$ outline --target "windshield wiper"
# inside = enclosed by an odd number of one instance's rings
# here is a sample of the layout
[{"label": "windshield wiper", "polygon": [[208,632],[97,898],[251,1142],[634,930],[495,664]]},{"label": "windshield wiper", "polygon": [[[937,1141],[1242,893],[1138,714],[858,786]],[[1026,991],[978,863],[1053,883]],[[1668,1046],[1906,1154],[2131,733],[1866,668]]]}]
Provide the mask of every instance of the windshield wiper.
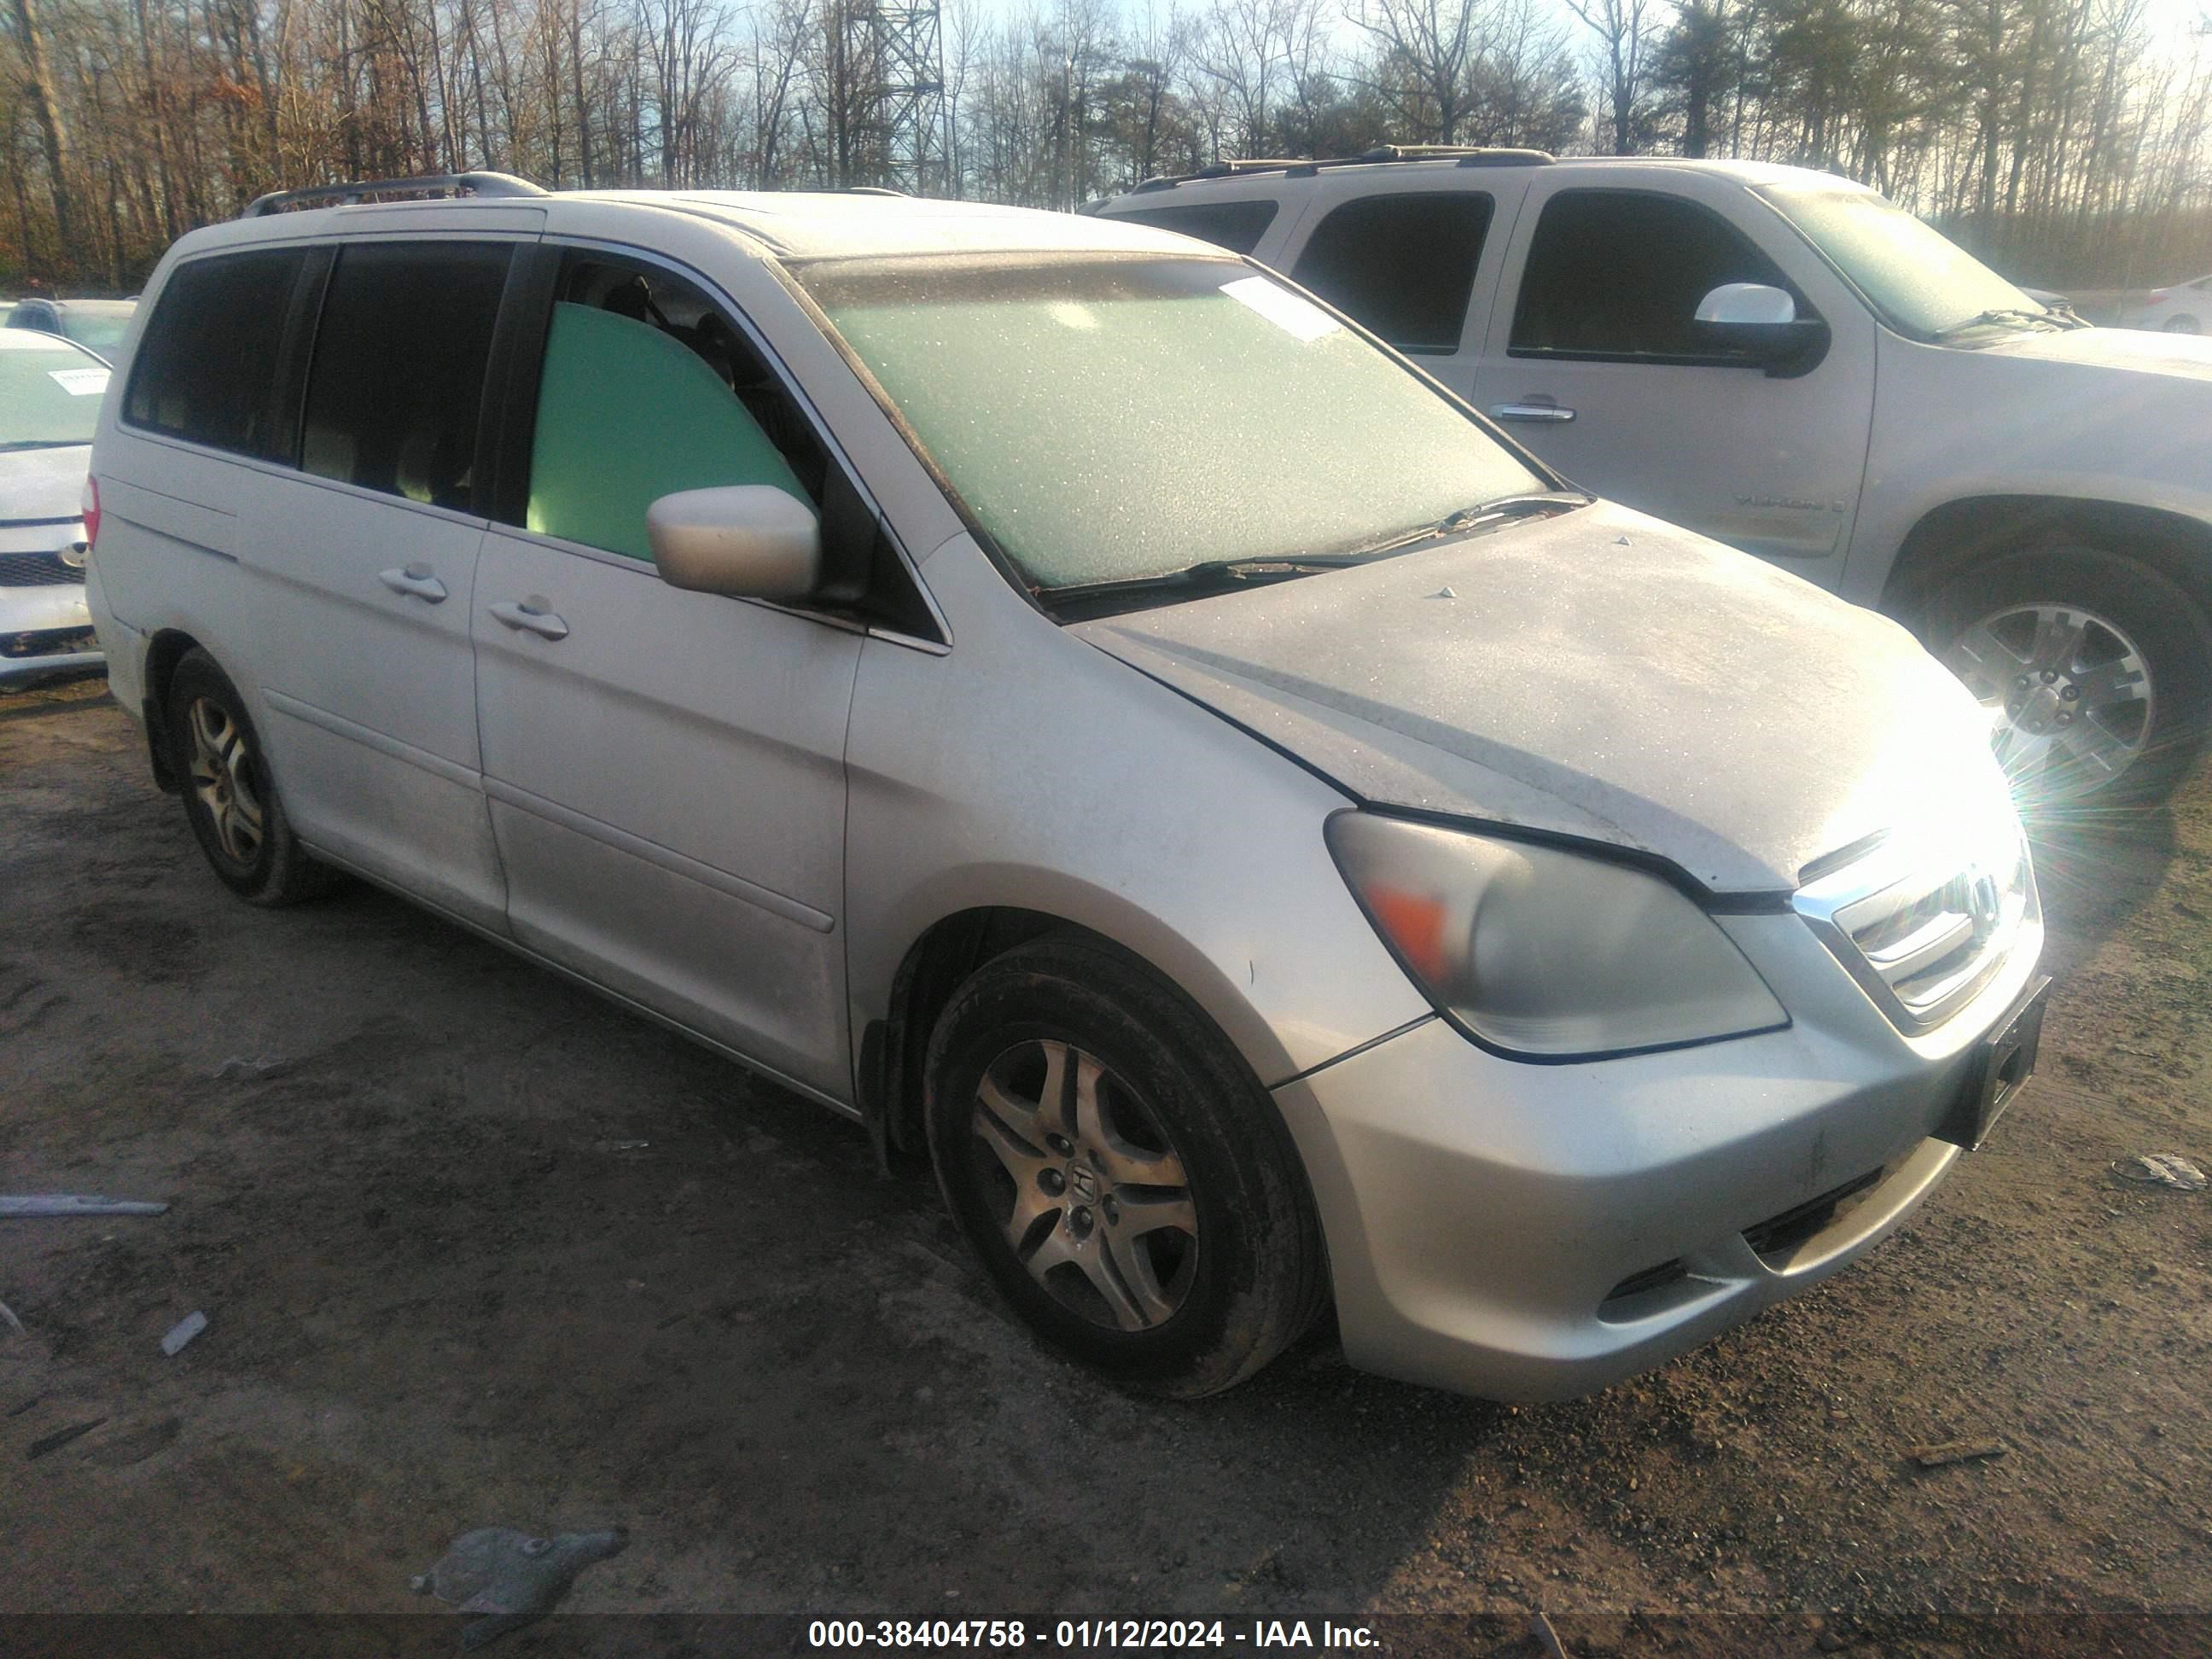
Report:
[{"label": "windshield wiper", "polygon": [[1595,498],[1577,491],[1527,492],[1503,496],[1457,511],[1431,523],[1357,546],[1340,554],[1318,556],[1316,562],[1336,563],[1359,562],[1374,555],[1398,550],[1444,536],[1462,534],[1525,517],[1548,516],[1587,506]]},{"label": "windshield wiper", "polygon": [[0,453],[82,447],[89,443],[90,439],[79,441],[74,440],[29,440],[0,441]]},{"label": "windshield wiper", "polygon": [[2043,325],[2058,329],[2088,325],[2080,320],[2065,319],[2048,311],[2038,312],[2015,307],[2001,307],[1983,311],[1973,317],[1938,331],[1933,337],[1942,340],[1978,327],[2017,325]]},{"label": "windshield wiper", "polygon": [[1327,557],[1259,557],[1204,562],[1175,570],[1151,575],[1042,587],[1033,590],[1037,599],[1054,604],[1159,592],[1235,586],[1247,582],[1283,580],[1336,567],[1338,561]]},{"label": "windshield wiper", "polygon": [[1589,505],[1594,498],[1572,490],[1505,495],[1455,512],[1431,523],[1346,549],[1329,552],[1201,562],[1182,568],[1151,575],[1036,588],[1036,598],[1054,604],[1210,588],[1225,589],[1247,583],[1280,580],[1367,562],[1377,556],[1446,536],[1474,532],[1520,518],[1554,514]]}]

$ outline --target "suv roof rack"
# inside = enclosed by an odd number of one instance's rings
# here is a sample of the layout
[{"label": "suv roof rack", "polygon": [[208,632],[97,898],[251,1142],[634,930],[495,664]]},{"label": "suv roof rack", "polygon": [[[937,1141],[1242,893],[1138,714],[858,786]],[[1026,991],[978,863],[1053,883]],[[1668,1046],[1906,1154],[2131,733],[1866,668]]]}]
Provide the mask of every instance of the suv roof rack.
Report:
[{"label": "suv roof rack", "polygon": [[1557,159],[1552,153],[1533,149],[1412,144],[1382,144],[1353,156],[1320,158],[1252,158],[1221,161],[1185,174],[1156,176],[1138,184],[1130,194],[1171,189],[1182,184],[1267,173],[1281,173],[1288,176],[1310,176],[1323,168],[1408,161],[1453,160],[1461,167],[1549,165]]},{"label": "suv roof rack", "polygon": [[269,192],[252,201],[239,216],[252,217],[319,206],[358,203],[373,198],[471,195],[481,198],[539,198],[551,193],[524,179],[495,171],[472,172],[360,181]]}]

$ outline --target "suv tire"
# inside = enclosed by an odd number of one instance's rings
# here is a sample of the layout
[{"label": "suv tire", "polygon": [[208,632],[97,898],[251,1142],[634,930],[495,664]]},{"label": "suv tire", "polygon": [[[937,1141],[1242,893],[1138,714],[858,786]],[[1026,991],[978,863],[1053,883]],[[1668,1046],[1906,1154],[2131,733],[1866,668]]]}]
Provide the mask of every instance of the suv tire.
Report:
[{"label": "suv tire", "polygon": [[[2186,773],[2202,746],[2212,707],[2212,628],[2201,608],[2172,580],[2146,563],[2100,548],[2055,540],[1991,560],[1954,577],[1934,594],[1927,610],[1926,642],[1984,701],[2006,701],[2013,747],[2007,762],[2025,807],[2057,809],[2154,801],[2170,792]],[[2122,763],[2115,769],[2063,759],[2049,773],[2020,763],[2040,738],[2060,741],[2082,720],[2097,722],[2089,747],[2112,734],[2125,742],[2102,745]],[[2147,711],[2100,695],[2117,679],[2148,690]]]},{"label": "suv tire", "polygon": [[1325,1297],[1326,1261],[1301,1163],[1280,1115],[1239,1055],[1190,1002],[1116,947],[1069,932],[1024,944],[984,964],[954,994],[933,1032],[926,1068],[927,1122],[933,1163],[949,1210],[1000,1292],[1045,1342],[1115,1382],[1150,1392],[1194,1399],[1245,1380],[1310,1328]]}]

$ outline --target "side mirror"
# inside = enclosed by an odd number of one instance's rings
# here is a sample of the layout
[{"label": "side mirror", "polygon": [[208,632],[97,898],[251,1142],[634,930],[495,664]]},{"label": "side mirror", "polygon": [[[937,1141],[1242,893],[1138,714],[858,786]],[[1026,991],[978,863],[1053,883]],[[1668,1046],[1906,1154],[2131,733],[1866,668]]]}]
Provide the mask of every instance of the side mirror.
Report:
[{"label": "side mirror", "polygon": [[1761,283],[1740,283],[1720,285],[1707,294],[1696,308],[1695,323],[1698,334],[1721,351],[1741,356],[1753,365],[1764,366],[1771,377],[1792,377],[1809,372],[1824,356],[1831,339],[1828,325],[1818,318],[1799,319],[1793,297],[1782,289]]},{"label": "side mirror", "polygon": [[673,587],[739,597],[778,600],[799,600],[815,592],[822,574],[822,541],[818,520],[812,509],[779,488],[749,484],[676,492],[654,500],[646,514],[648,540],[661,578]]}]

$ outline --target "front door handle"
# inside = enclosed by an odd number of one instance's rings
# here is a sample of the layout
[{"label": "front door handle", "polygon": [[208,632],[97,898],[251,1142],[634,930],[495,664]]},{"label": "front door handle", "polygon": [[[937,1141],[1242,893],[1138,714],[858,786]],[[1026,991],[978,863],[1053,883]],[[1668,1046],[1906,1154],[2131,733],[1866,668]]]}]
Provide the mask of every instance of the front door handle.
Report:
[{"label": "front door handle", "polygon": [[1507,403],[1492,406],[1489,411],[1492,418],[1499,421],[1541,423],[1566,423],[1577,419],[1577,412],[1574,409],[1549,403]]},{"label": "front door handle", "polygon": [[549,640],[558,641],[567,637],[570,630],[563,619],[550,611],[543,599],[534,596],[522,602],[505,601],[495,603],[489,607],[490,615],[510,629],[533,632]]},{"label": "front door handle", "polygon": [[448,597],[448,591],[427,564],[414,563],[403,568],[388,568],[379,573],[379,580],[388,588],[395,592],[416,598],[431,604],[440,603]]}]

